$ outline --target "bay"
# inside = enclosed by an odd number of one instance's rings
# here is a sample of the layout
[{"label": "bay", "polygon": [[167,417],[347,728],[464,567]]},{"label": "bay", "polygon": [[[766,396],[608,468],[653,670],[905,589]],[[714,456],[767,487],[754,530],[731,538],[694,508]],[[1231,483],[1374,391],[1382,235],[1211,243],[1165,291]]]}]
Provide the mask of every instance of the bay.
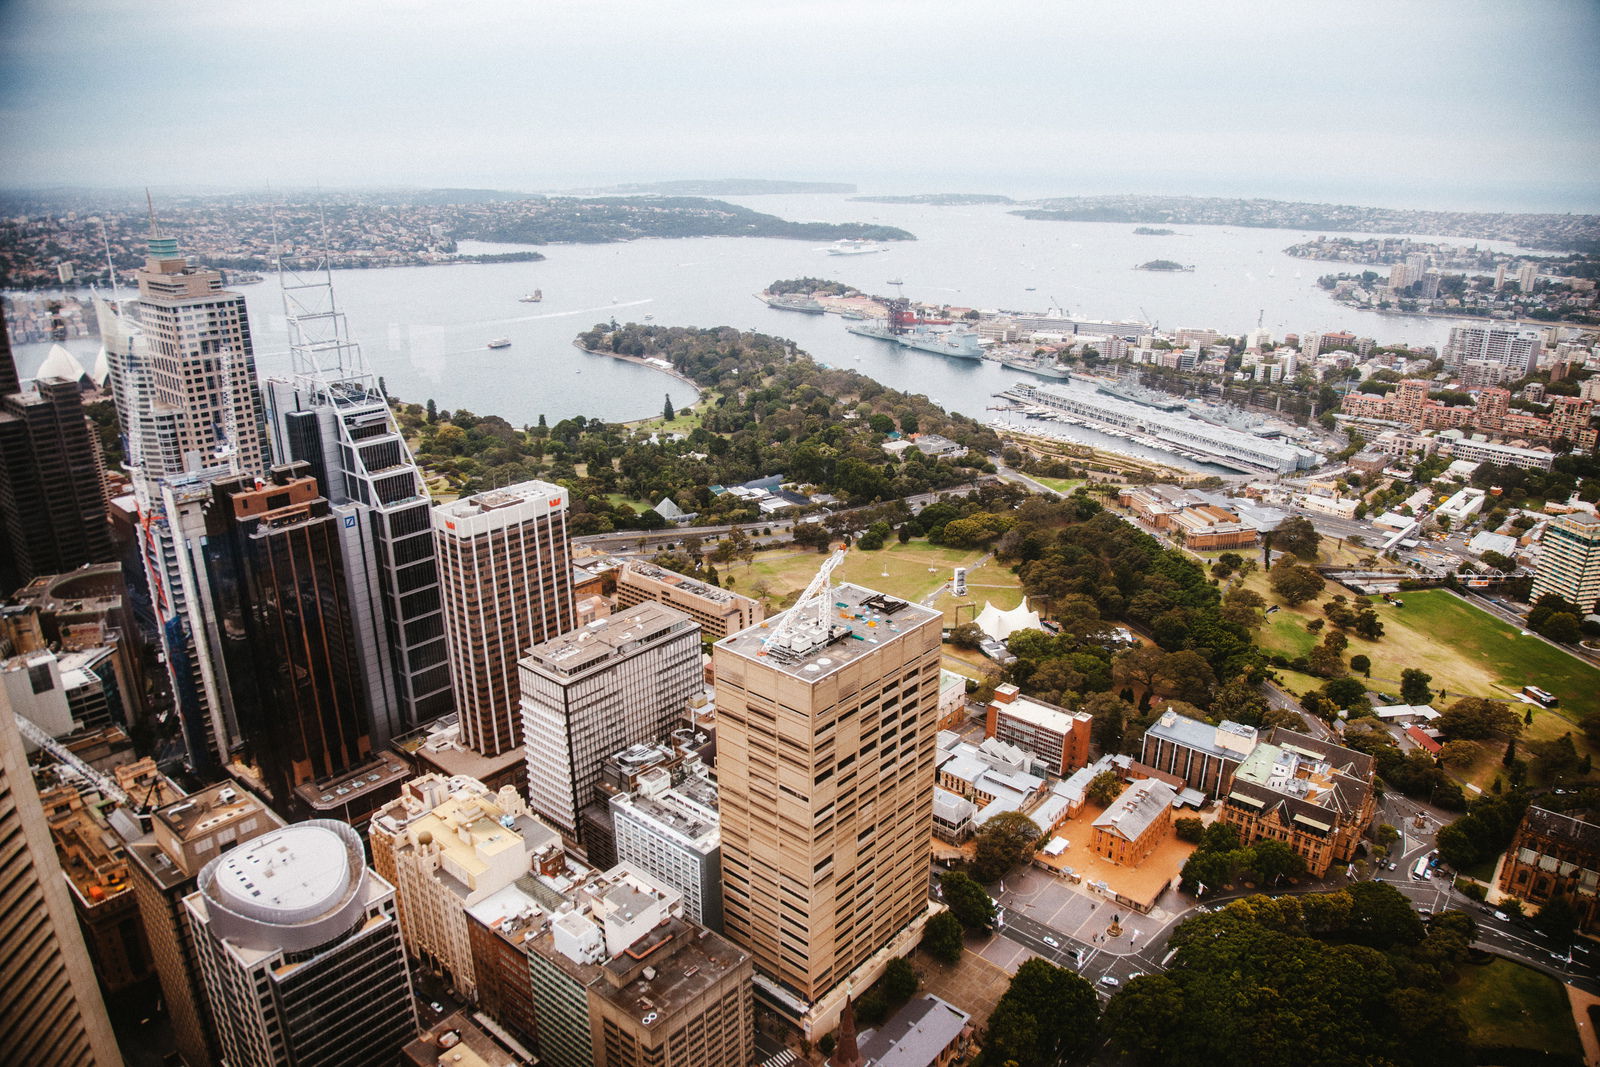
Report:
[{"label": "bay", "polygon": [[[1091,319],[1146,319],[1166,329],[1195,325],[1238,336],[1261,322],[1276,335],[1343,329],[1378,341],[1442,345],[1452,320],[1354,311],[1332,302],[1315,284],[1316,276],[1353,267],[1292,259],[1280,251],[1317,233],[1228,227],[1175,227],[1174,236],[1140,236],[1127,224],[1041,222],[1010,216],[1002,204],[951,208],[861,203],[834,194],[732,198],[753,208],[795,220],[880,222],[905,228],[919,237],[877,254],[839,257],[807,242],[752,238],[649,240],[618,244],[542,246],[546,261],[334,272],[336,297],[372,366],[395,397],[502,416],[517,426],[583,414],[615,422],[658,413],[666,394],[680,407],[691,399],[688,385],[650,368],[581,352],[571,344],[575,334],[606,321],[752,329],[789,338],[822,363],[854,369],[896,389],[925,395],[942,406],[982,419],[992,395],[1020,377],[995,363],[954,360],[847,334],[840,318],[772,310],[753,296],[773,280],[807,275],[843,281],[874,293],[963,306],[1038,311],[1054,306]],[[289,372],[286,326],[277,280],[242,287],[251,315],[259,372],[265,377]],[[1193,273],[1134,271],[1134,265],[1158,257],[1195,265]],[[18,345],[18,368],[25,377],[43,361],[48,345]],[[93,366],[95,340],[68,343],[86,366]],[[519,246],[463,243],[462,252],[504,252]],[[541,303],[517,302],[534,288],[544,291]],[[512,340],[509,348],[486,348],[498,336]]]}]

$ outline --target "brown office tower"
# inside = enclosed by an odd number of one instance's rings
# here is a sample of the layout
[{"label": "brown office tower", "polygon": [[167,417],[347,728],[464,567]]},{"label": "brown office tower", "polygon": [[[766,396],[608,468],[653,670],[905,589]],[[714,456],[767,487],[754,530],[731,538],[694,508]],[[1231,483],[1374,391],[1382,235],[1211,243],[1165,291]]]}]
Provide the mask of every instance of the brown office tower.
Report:
[{"label": "brown office tower", "polygon": [[171,1024],[178,1053],[186,1067],[203,1067],[220,1061],[220,1051],[205,1000],[204,986],[192,934],[183,919],[182,899],[195,891],[198,873],[211,859],[260,835],[283,826],[283,821],[251,794],[225,781],[155,810],[151,819],[152,831],[127,844],[127,857],[132,886]]},{"label": "brown office tower", "polygon": [[891,959],[914,947],[929,912],[927,885],[940,677],[940,613],[848,584],[829,587],[828,576],[840,557],[833,557],[793,609],[714,645],[718,717],[716,770],[720,792],[725,934],[755,956],[758,992],[814,1039],[835,1027],[849,990],[867,988]]},{"label": "brown office tower", "polygon": [[289,818],[305,817],[310,808],[296,788],[347,773],[368,759],[372,750],[336,522],[305,462],[275,467],[264,486],[244,477],[215,482],[206,520],[208,539],[204,551],[215,615],[213,623],[245,763],[252,767],[274,808]]},{"label": "brown office tower", "polygon": [[0,902],[0,1044],[6,1063],[109,1067],[123,1063],[73,910],[45,818],[4,689],[0,687]]},{"label": "brown office tower", "polygon": [[[519,698],[518,660],[527,650],[573,628],[573,602],[566,515],[566,489],[537,480],[481,493],[434,509],[433,522],[453,684],[461,726],[461,740],[477,754],[520,761],[522,732]],[[494,776],[479,769],[476,776],[487,782]]]},{"label": "brown office tower", "polygon": [[0,310],[0,595],[5,595],[39,575],[71,571],[84,564],[114,560],[98,438],[83,412],[79,381],[45,375],[21,387]]}]

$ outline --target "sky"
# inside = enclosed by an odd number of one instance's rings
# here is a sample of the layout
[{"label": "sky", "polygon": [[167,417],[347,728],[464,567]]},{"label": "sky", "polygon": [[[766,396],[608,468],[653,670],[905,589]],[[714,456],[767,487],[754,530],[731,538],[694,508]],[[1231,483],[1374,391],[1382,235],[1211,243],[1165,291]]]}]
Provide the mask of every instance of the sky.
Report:
[{"label": "sky", "polygon": [[166,4],[140,0],[0,0],[0,186],[271,187],[436,186],[541,190],[676,178],[751,177],[852,182],[867,192],[998,192],[1017,196],[1135,193],[1253,196],[1461,210],[1600,211],[1600,3],[1595,0],[1256,2],[1220,0],[792,0],[782,4],[750,0],[227,0]]}]

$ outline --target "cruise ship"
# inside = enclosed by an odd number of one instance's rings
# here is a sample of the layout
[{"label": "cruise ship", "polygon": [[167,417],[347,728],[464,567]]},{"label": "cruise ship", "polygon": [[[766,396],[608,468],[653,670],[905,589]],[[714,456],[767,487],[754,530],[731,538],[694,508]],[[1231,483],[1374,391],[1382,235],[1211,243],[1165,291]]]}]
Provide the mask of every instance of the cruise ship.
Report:
[{"label": "cruise ship", "polygon": [[838,256],[869,254],[888,251],[887,247],[868,241],[860,239],[843,239],[824,249],[828,254]]}]

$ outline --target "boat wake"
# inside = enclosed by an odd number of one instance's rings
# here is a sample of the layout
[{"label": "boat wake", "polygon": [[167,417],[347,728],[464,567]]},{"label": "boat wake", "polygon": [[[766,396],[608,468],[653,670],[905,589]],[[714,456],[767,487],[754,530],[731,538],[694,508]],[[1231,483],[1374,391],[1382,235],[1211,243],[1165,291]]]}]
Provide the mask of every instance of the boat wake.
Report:
[{"label": "boat wake", "polygon": [[617,308],[642,306],[653,302],[653,298],[645,298],[639,300],[611,303],[588,308],[490,320],[484,320],[471,325],[481,326],[496,323],[511,323],[526,322],[607,312]]}]

